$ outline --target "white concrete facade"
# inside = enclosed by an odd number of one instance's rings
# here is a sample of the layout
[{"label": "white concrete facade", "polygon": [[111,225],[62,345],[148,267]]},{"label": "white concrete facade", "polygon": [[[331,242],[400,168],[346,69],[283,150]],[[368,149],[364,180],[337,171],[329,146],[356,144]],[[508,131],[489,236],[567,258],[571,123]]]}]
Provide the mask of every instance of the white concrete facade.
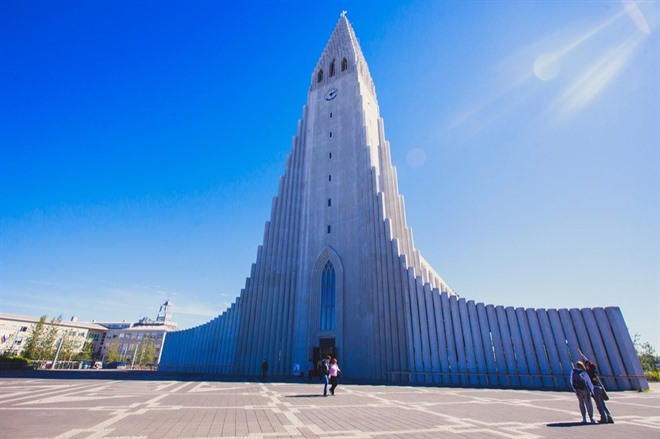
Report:
[{"label": "white concrete facade", "polygon": [[[4,354],[19,355],[23,352],[26,343],[28,339],[32,334],[34,326],[39,322],[40,318],[7,313],[0,313],[0,353]],[[97,353],[100,348],[99,344],[104,337],[107,328],[97,324],[93,323],[78,322],[74,317],[69,321],[63,321],[55,323],[58,334],[54,343],[58,342],[65,333],[73,340],[73,351],[77,353],[81,352],[86,341],[92,341],[96,344],[92,352]],[[49,319],[44,323],[50,327],[52,321]]]},{"label": "white concrete facade", "polygon": [[[212,321],[193,329],[167,334],[160,369],[250,375],[258,375],[264,358],[269,362],[271,375],[289,375],[298,366],[305,371],[309,360],[325,351],[337,355],[346,376],[382,381],[505,387],[518,386],[531,381],[543,387],[559,387],[576,357],[578,344],[587,355],[595,354],[603,371],[621,375],[642,375],[620,309],[574,310],[526,310],[479,304],[459,298],[415,248],[411,229],[406,224],[405,209],[381,119],[374,85],[356,37],[347,19],[342,15],[313,72],[308,96],[277,195],[273,200],[270,221],[266,223],[264,237],[246,283],[235,303]],[[615,383],[621,388],[645,388],[645,380],[622,378]],[[586,336],[573,328],[589,323],[599,333]],[[606,340],[607,350],[596,345],[595,338]]]}]

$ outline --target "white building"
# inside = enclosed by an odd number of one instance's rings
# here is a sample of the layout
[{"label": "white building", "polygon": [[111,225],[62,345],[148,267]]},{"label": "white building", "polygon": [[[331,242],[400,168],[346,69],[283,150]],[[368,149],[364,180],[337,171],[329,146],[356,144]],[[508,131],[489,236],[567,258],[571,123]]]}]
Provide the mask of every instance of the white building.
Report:
[{"label": "white building", "polygon": [[[0,353],[5,354],[20,355],[23,351],[25,347],[25,343],[32,334],[32,330],[40,318],[7,313],[0,313]],[[81,352],[86,341],[93,341],[96,347],[107,331],[107,328],[95,323],[90,323],[78,322],[77,318],[73,317],[68,321],[62,321],[56,324],[57,330],[57,335],[54,343],[57,344],[65,335],[73,340],[73,350],[76,352]],[[45,323],[47,327],[51,327],[51,321],[49,318]],[[93,349],[93,356],[101,351]]]},{"label": "white building", "polygon": [[[103,360],[112,344],[124,360],[130,361],[153,340],[154,360],[149,362],[158,362],[161,352],[166,333],[177,329],[177,325],[172,320],[172,304],[169,300],[161,305],[156,321],[145,317],[136,322],[78,322],[76,317],[72,317],[70,321],[63,321],[56,323],[57,333],[54,342],[55,347],[65,334],[73,343],[72,350],[76,353],[81,352],[86,341],[93,342],[92,355],[95,360]],[[35,325],[39,322],[40,318],[6,313],[0,313],[0,354],[20,355],[24,350],[26,342],[31,335]],[[48,327],[52,326],[50,318],[45,322]],[[64,357],[58,360],[66,360]]]},{"label": "white building", "polygon": [[177,329],[177,324],[172,321],[172,304],[169,300],[161,305],[157,318],[153,320],[145,317],[136,322],[98,322],[97,324],[108,330],[99,341],[98,349],[100,359],[105,360],[110,349],[114,349],[123,360],[131,363],[140,356],[141,351],[147,349],[150,343],[154,343],[154,359],[148,363],[158,363],[160,358],[164,341],[167,333]]}]

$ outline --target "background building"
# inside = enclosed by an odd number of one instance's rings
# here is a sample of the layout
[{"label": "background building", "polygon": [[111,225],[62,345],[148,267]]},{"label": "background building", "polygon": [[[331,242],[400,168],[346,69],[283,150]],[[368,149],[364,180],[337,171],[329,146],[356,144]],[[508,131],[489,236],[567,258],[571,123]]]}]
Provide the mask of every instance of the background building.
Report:
[{"label": "background building", "polygon": [[[96,323],[78,322],[76,317],[72,317],[69,321],[62,321],[51,323],[52,318],[45,321],[48,326],[56,328],[56,335],[53,341],[56,346],[64,337],[71,342],[71,351],[75,354],[80,353],[88,341],[93,343],[92,355],[97,357],[100,353],[100,343],[108,329]],[[35,326],[41,318],[5,313],[0,313],[0,354],[21,355],[25,348],[26,342],[32,334]],[[60,360],[67,360],[67,358],[60,358]]]},{"label": "background building", "polygon": [[[176,324],[172,320],[172,304],[169,300],[162,304],[155,320],[145,317],[136,322],[78,322],[76,316],[67,321],[61,321],[51,318],[46,318],[45,325],[47,329],[54,328],[54,333],[49,342],[55,353],[61,341],[66,340],[66,355],[58,356],[58,361],[74,360],[83,351],[86,342],[91,344],[91,360],[104,361],[111,354],[113,361],[125,361],[130,363],[145,364],[158,363],[166,333],[176,329]],[[4,313],[0,313],[0,354],[20,355],[25,353],[26,344],[41,318]],[[52,360],[56,356],[52,353],[45,360]]]},{"label": "background building", "polygon": [[99,358],[107,362],[110,356],[110,361],[119,360],[132,364],[136,363],[149,364],[159,362],[163,344],[167,333],[177,329],[177,325],[172,320],[172,304],[169,300],[161,305],[156,321],[145,317],[136,322],[98,322],[99,325],[107,329],[99,343],[98,351],[100,352]]}]

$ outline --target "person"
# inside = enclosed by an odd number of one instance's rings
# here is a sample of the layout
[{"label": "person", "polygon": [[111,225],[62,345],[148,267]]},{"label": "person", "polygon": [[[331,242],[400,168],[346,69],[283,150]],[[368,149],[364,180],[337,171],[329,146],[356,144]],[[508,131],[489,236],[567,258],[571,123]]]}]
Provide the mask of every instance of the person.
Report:
[{"label": "person", "polygon": [[336,358],[332,358],[330,362],[329,370],[329,374],[330,380],[332,384],[330,390],[332,396],[334,396],[336,388],[338,384],[338,377],[341,371],[339,367],[338,368],[338,363]]},{"label": "person", "polygon": [[591,424],[595,423],[593,416],[593,406],[591,400],[591,395],[593,395],[593,385],[585,369],[585,367],[581,360],[575,363],[575,368],[572,369],[570,376],[570,380],[571,386],[578,399],[580,411],[582,416],[582,423],[587,423],[586,414],[588,414]]},{"label": "person", "polygon": [[320,374],[322,374],[324,385],[323,396],[326,397],[328,388],[329,380],[330,363],[331,357],[332,356],[328,355],[321,361],[321,366],[319,370]]},{"label": "person", "polygon": [[266,359],[264,359],[261,367],[262,375],[262,380],[265,380],[269,366],[269,365]]},{"label": "person", "polygon": [[598,422],[602,424],[607,423],[614,423],[613,419],[605,403],[605,395],[606,395],[604,386],[598,374],[596,363],[591,361],[578,349],[579,354],[582,356],[586,371],[590,379],[594,389],[593,393],[593,397],[596,404],[596,407],[600,415],[600,419]]}]

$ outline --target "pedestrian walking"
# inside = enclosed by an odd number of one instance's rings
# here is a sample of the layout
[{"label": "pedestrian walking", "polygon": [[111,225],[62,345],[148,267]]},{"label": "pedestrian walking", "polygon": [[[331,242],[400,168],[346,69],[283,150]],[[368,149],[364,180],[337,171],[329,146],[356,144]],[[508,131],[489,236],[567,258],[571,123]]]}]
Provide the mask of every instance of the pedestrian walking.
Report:
[{"label": "pedestrian walking", "polygon": [[336,388],[338,384],[338,377],[341,372],[336,358],[332,358],[330,362],[329,373],[331,385],[330,391],[332,396],[334,396]]},{"label": "pedestrian walking", "polygon": [[324,384],[323,396],[326,397],[327,395],[329,381],[330,365],[331,356],[327,355],[321,362],[320,370],[319,371],[322,376]]}]

